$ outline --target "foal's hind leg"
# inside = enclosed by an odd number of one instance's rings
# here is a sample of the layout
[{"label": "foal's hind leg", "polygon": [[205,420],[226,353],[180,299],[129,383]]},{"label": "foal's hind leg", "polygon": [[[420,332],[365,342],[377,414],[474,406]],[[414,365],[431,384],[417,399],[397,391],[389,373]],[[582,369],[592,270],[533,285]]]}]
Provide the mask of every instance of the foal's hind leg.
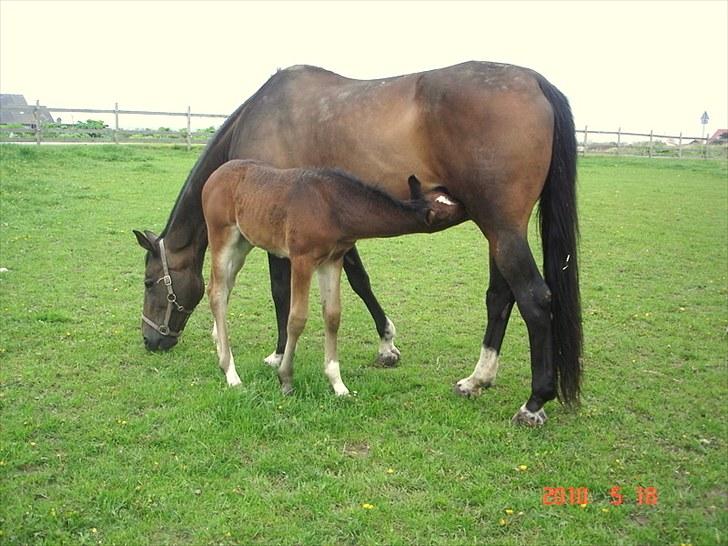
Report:
[{"label": "foal's hind leg", "polygon": [[487,317],[487,325],[481,349],[480,357],[472,374],[456,383],[455,393],[465,396],[474,396],[480,394],[482,388],[490,387],[494,383],[498,369],[498,363],[499,354],[514,301],[513,293],[497,266],[492,256],[489,263],[490,267],[489,287],[486,295]]},{"label": "foal's hind leg", "polygon": [[242,267],[246,257],[252,247],[240,234],[237,228],[230,228],[228,234],[217,234],[209,239],[212,256],[211,278],[208,290],[209,301],[214,319],[214,323],[212,335],[216,343],[220,367],[225,375],[227,383],[231,386],[236,386],[242,384],[236,370],[233,356],[230,347],[226,317],[229,298],[237,274]]},{"label": "foal's hind leg", "polygon": [[341,313],[340,290],[340,282],[342,262],[339,261],[322,265],[318,270],[318,274],[323,315],[325,326],[325,357],[324,370],[336,395],[344,396],[349,394],[349,390],[341,379],[337,348],[337,337]]},{"label": "foal's hind leg", "polygon": [[278,374],[283,394],[291,394],[293,390],[293,360],[297,342],[306,324],[308,313],[308,302],[311,278],[313,273],[313,264],[306,258],[291,259],[291,304],[287,327],[287,340],[282,360],[278,370]]}]

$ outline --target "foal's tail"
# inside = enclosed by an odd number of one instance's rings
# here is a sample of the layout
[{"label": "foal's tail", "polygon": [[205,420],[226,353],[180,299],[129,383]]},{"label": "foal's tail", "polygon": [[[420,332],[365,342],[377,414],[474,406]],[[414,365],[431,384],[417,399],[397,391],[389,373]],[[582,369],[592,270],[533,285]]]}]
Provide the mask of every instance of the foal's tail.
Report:
[{"label": "foal's tail", "polygon": [[579,235],[576,200],[576,169],[577,147],[574,122],[568,100],[559,90],[543,78],[538,78],[541,89],[550,103],[554,113],[553,149],[550,167],[540,199],[539,213],[544,262],[543,266],[545,280],[552,293],[552,320],[553,358],[558,384],[559,400],[568,405],[576,405],[579,400],[581,372],[582,373],[581,359],[583,341],[577,251]]}]

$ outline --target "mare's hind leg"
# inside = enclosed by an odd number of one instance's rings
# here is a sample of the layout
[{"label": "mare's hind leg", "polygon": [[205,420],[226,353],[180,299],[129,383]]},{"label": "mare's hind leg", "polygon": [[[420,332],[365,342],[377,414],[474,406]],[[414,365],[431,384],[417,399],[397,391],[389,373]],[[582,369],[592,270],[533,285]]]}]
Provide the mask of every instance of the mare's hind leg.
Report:
[{"label": "mare's hind leg", "polygon": [[212,336],[216,343],[220,367],[225,375],[227,383],[231,386],[236,386],[242,384],[236,370],[233,356],[230,347],[226,317],[229,298],[237,274],[242,267],[246,257],[252,247],[240,234],[236,227],[229,229],[227,234],[219,234],[215,237],[210,237],[210,247],[212,256],[211,277],[208,289],[208,294],[214,321]]},{"label": "mare's hind leg", "polygon": [[531,370],[532,374],[531,395],[528,400],[513,417],[513,422],[531,426],[542,425],[546,420],[546,415],[543,409],[544,404],[556,397],[556,378],[553,361],[553,345],[551,327],[551,292],[540,274],[524,235],[509,232],[499,233],[494,257],[498,268],[506,279],[513,292],[520,311],[528,330],[531,353]]},{"label": "mare's hind leg", "polygon": [[475,396],[480,394],[482,388],[490,387],[494,383],[498,369],[498,357],[514,302],[514,296],[507,282],[498,268],[492,255],[489,261],[490,274],[489,285],[486,295],[487,324],[479,359],[473,372],[470,376],[457,382],[455,389],[456,393],[465,396]]},{"label": "mare's hind leg", "polygon": [[386,315],[371,289],[370,280],[355,246],[345,254],[343,265],[348,280],[352,288],[365,304],[374,320],[380,339],[377,361],[384,366],[396,366],[400,359],[400,352],[393,342],[396,331],[393,323]]},{"label": "mare's hind leg", "polygon": [[340,373],[340,367],[337,350],[337,337],[341,313],[340,290],[340,281],[342,264],[340,260],[336,262],[324,264],[318,269],[318,273],[323,315],[325,326],[325,355],[324,370],[336,395],[344,396],[349,394],[349,390],[343,382]]},{"label": "mare's hind leg", "polygon": [[311,278],[313,273],[313,264],[305,258],[299,258],[291,261],[291,304],[287,327],[287,340],[282,360],[278,369],[278,374],[283,394],[291,394],[293,390],[293,360],[297,342],[306,324],[308,313],[308,302]]}]

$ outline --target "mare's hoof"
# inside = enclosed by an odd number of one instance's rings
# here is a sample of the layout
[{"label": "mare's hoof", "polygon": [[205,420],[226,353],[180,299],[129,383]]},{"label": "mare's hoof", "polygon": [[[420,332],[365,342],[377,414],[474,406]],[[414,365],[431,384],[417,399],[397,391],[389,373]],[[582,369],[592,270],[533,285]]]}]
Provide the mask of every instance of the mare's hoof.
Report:
[{"label": "mare's hoof", "polygon": [[384,351],[379,352],[377,359],[377,364],[384,367],[396,367],[400,360],[400,351],[396,347],[392,346],[392,348]]},{"label": "mare's hoof", "polygon": [[534,413],[527,410],[524,404],[514,416],[512,419],[512,424],[517,425],[523,425],[533,427],[542,426],[548,419],[543,408]]},{"label": "mare's hoof", "polygon": [[282,354],[274,352],[267,356],[264,360],[264,364],[274,368],[277,368],[280,364],[284,355]]}]

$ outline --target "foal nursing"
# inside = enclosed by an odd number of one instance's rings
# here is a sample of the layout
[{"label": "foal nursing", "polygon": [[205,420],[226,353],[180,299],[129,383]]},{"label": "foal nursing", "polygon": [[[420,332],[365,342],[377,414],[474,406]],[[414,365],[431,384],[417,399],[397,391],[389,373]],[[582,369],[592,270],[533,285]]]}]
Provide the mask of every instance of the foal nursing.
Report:
[{"label": "foal nursing", "polygon": [[410,200],[400,201],[337,170],[321,169],[276,169],[258,162],[235,160],[224,164],[211,175],[203,189],[202,200],[212,262],[208,295],[214,319],[213,337],[216,343],[220,366],[230,386],[241,384],[230,348],[226,319],[228,300],[237,275],[251,249],[256,246],[291,261],[291,293],[290,312],[287,326],[288,338],[278,372],[282,390],[286,395],[292,392],[293,359],[297,341],[307,321],[310,281],[315,270],[318,274],[325,326],[325,372],[337,396],[350,393],[341,378],[337,352],[337,335],[340,319],[340,280],[343,256],[359,239],[389,237],[418,232],[434,232],[464,221],[466,214],[461,204],[439,189],[422,194],[420,183],[414,175],[409,178]]}]

